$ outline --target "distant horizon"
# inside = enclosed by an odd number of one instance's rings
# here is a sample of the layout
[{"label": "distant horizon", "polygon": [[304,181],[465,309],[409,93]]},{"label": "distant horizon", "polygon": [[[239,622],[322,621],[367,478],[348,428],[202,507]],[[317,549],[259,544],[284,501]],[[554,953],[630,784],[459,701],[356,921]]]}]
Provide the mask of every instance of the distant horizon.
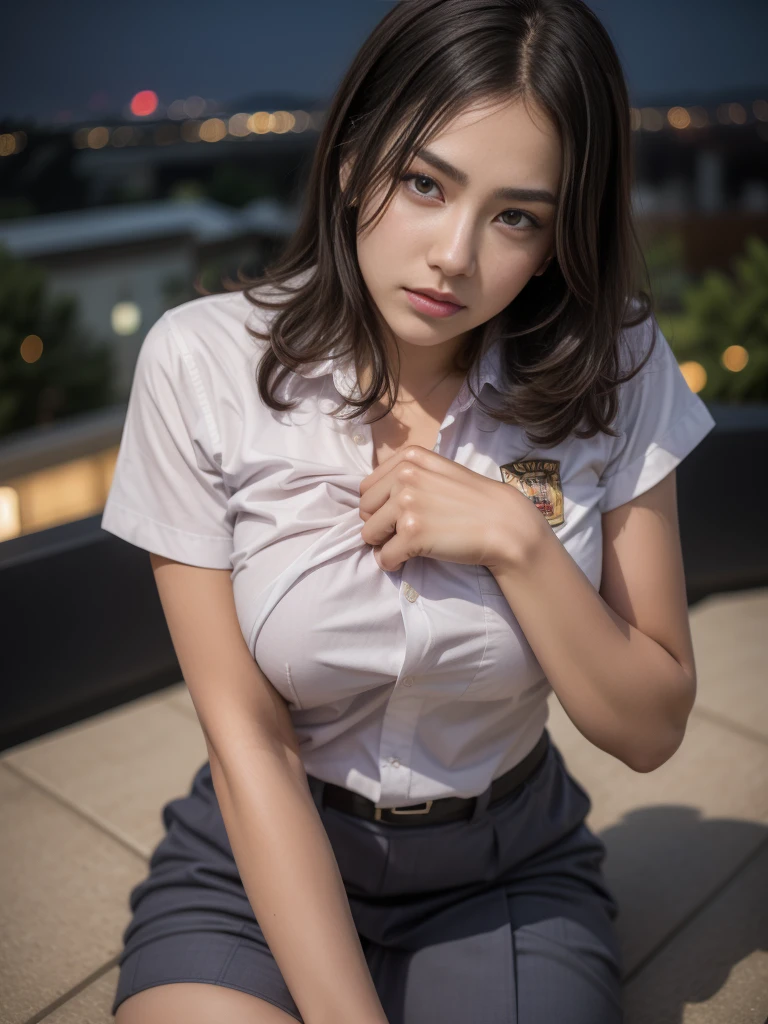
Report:
[{"label": "distant horizon", "polygon": [[[700,106],[711,109],[722,103],[739,103],[746,105],[748,115],[752,116],[748,106],[754,100],[768,100],[768,83],[750,88],[730,89],[696,93],[635,97],[629,96],[632,107],[666,107],[677,105],[685,107]],[[324,97],[273,91],[266,91],[257,93],[241,95],[230,100],[216,100],[223,112],[229,115],[238,112],[253,112],[257,110],[325,110],[331,102],[332,95]],[[86,111],[73,110],[71,121],[60,122],[33,115],[29,118],[40,129],[66,128],[68,124],[88,123],[100,120],[105,123],[113,121],[127,122],[120,110]],[[129,123],[138,125],[169,119],[166,114],[161,114],[138,118],[131,117]],[[0,125],[23,125],[27,121],[17,116],[12,117],[0,115]],[[200,116],[215,116],[210,112]],[[173,97],[180,100],[186,97]]]}]

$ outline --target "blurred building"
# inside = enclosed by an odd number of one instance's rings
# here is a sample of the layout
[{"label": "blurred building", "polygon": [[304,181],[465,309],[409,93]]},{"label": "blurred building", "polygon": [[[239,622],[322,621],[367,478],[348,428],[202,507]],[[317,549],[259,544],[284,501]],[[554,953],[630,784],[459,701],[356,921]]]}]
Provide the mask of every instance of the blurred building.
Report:
[{"label": "blurred building", "polygon": [[192,286],[205,266],[258,263],[295,228],[295,212],[270,199],[255,200],[236,210],[208,199],[162,200],[97,208],[0,221],[0,243],[15,256],[45,267],[49,293],[74,296],[78,301],[79,320],[88,335],[98,342],[106,341],[116,346],[117,395],[127,397],[139,348],[147,329],[170,307],[194,296]]}]

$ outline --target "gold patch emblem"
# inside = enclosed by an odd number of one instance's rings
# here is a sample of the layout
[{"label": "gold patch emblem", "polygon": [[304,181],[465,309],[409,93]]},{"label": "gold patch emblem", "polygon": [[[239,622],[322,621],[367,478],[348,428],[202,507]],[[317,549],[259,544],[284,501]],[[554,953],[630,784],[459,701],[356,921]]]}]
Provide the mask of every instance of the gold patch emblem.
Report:
[{"label": "gold patch emblem", "polygon": [[511,462],[500,467],[502,482],[514,485],[536,505],[552,527],[564,524],[564,507],[558,460],[529,459]]}]

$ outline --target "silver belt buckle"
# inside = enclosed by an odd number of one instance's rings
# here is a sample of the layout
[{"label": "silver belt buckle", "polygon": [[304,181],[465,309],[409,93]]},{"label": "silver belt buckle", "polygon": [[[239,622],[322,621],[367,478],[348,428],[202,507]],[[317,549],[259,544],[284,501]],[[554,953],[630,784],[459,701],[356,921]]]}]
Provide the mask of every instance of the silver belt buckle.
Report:
[{"label": "silver belt buckle", "polygon": [[416,815],[428,813],[433,803],[433,800],[426,800],[423,808],[416,807],[390,808],[383,808],[375,804],[375,809],[374,820],[381,821],[381,810],[387,810],[394,814],[407,815]]}]

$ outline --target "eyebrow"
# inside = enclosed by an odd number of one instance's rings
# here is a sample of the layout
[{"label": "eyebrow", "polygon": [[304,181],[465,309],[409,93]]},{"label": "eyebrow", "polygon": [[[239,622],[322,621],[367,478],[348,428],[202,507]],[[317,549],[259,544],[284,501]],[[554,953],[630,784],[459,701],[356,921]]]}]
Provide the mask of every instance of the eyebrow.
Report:
[{"label": "eyebrow", "polygon": [[[529,202],[542,202],[557,205],[556,196],[546,189],[533,189],[505,187],[494,190],[493,198],[507,200]],[[416,151],[415,156],[423,160],[462,186],[466,186],[470,180],[468,175],[442,158],[426,149]]]}]

